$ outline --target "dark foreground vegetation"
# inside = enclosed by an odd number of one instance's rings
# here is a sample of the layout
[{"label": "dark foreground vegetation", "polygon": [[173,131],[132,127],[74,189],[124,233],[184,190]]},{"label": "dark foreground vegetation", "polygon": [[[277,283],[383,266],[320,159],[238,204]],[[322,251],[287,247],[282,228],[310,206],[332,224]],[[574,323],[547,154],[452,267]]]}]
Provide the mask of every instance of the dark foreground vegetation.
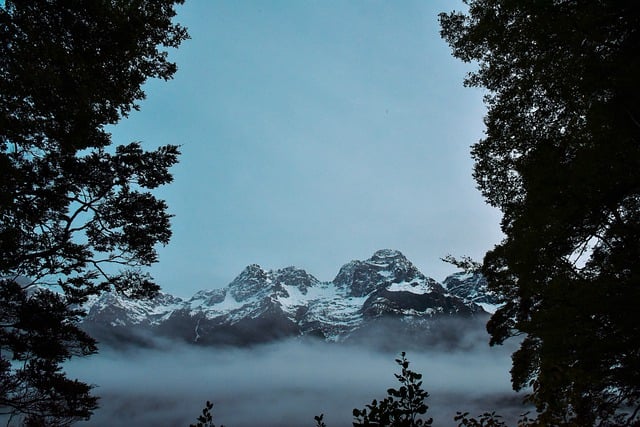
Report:
[{"label": "dark foreground vegetation", "polygon": [[516,334],[524,337],[519,350],[513,355],[512,384],[516,390],[532,386],[530,400],[536,407],[538,425],[637,425],[640,421],[640,330],[635,313],[640,303],[640,141],[640,4],[636,1],[540,0],[530,1],[470,0],[468,13],[441,14],[441,33],[457,58],[478,64],[478,69],[469,75],[465,84],[485,89],[485,138],[472,147],[475,181],[488,202],[502,211],[503,241],[486,254],[481,267],[491,289],[501,296],[504,306],[491,317],[487,327],[494,345]]},{"label": "dark foreground vegetation", "polygon": [[[440,15],[442,35],[459,59],[478,65],[465,82],[486,91],[486,137],[472,147],[475,179],[487,202],[501,210],[504,240],[485,255],[480,269],[504,304],[486,325],[494,345],[514,336],[522,336],[522,344],[513,356],[512,383],[515,390],[531,387],[529,401],[537,409],[528,426],[631,426],[640,424],[640,330],[636,313],[640,303],[640,2],[635,0],[467,0],[468,11]],[[149,78],[170,79],[176,69],[163,48],[176,47],[188,36],[185,29],[171,21],[181,0],[4,0],[0,4],[0,413],[22,420],[25,425],[65,425],[90,417],[98,403],[88,384],[67,378],[61,364],[72,357],[96,353],[95,341],[76,326],[83,313],[77,306],[91,296],[110,289],[135,298],[152,296],[158,287],[144,269],[156,261],[155,245],[170,241],[168,206],[149,191],[172,180],[168,169],[177,162],[178,148],[172,144],[147,152],[137,143],[114,147],[106,128],[128,114],[144,96],[142,85]],[[417,399],[419,377],[399,375],[409,382],[355,414],[360,425],[405,425],[404,405]],[[475,420],[462,413],[458,421],[464,426],[501,425],[491,413]],[[425,408],[416,403],[417,415]]]},{"label": "dark foreground vegetation", "polygon": [[163,48],[176,47],[188,36],[185,29],[171,22],[179,0],[5,0],[0,2],[0,413],[32,425],[61,426],[90,417],[98,402],[87,383],[67,378],[60,364],[72,357],[96,353],[96,341],[76,326],[83,312],[77,307],[89,297],[111,289],[134,298],[149,297],[159,289],[144,268],[157,261],[156,244],[167,244],[171,235],[167,205],[149,191],[173,180],[169,168],[178,161],[178,146],[170,145],[146,152],[138,142],[114,147],[105,126],[115,124],[137,106],[145,95],[141,86],[150,78],[170,79],[176,70]]},{"label": "dark foreground vegetation", "polygon": [[[427,427],[433,425],[434,419],[426,415],[429,408],[426,401],[430,394],[423,389],[422,374],[409,369],[410,363],[404,352],[394,361],[400,366],[400,373],[393,374],[400,384],[398,388],[387,388],[387,396],[379,400],[375,399],[362,409],[353,408],[353,427]],[[458,427],[507,427],[506,423],[502,420],[502,416],[494,412],[485,412],[477,417],[471,417],[468,412],[458,412],[454,419]],[[190,424],[190,427],[216,427],[213,417],[213,403],[207,401],[195,424]],[[518,427],[530,426],[534,425],[525,412],[517,423]],[[328,427],[324,420],[324,414],[314,416],[315,427]]]}]

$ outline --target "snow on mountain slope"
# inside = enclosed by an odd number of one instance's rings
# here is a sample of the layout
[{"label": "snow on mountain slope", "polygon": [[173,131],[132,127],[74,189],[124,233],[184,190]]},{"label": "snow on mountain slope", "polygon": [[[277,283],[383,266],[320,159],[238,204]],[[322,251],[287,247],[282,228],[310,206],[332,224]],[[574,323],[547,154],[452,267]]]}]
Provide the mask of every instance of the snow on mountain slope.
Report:
[{"label": "snow on mountain slope", "polygon": [[399,251],[386,249],[375,252],[371,258],[363,261],[352,261],[343,266],[332,282],[321,282],[305,271],[294,267],[268,271],[255,264],[249,265],[225,288],[199,291],[187,301],[165,294],[148,301],[132,301],[114,294],[105,294],[88,304],[87,324],[99,324],[121,329],[143,327],[164,335],[204,343],[229,343],[234,344],[268,340],[286,336],[305,335],[318,336],[328,340],[339,340],[367,324],[371,319],[391,317],[406,319],[427,319],[438,316],[474,316],[485,312],[477,305],[447,292],[441,284],[423,274]]},{"label": "snow on mountain slope", "polygon": [[92,297],[87,303],[87,315],[83,322],[93,322],[107,323],[113,326],[125,326],[135,324],[153,324],[162,321],[162,318],[172,311],[183,306],[184,301],[179,298],[162,292],[152,299],[148,300],[140,300],[127,298],[114,292],[107,292],[97,296]]},{"label": "snow on mountain slope", "polygon": [[496,309],[501,305],[495,293],[489,290],[487,282],[480,272],[459,272],[451,275],[444,280],[444,285],[448,292],[466,301],[475,303],[483,307],[484,310],[490,313],[494,313]]},{"label": "snow on mountain slope", "polygon": [[443,291],[442,287],[435,280],[425,276],[400,252],[396,250],[383,249],[375,252],[370,259],[363,261],[354,260],[342,267],[333,282],[337,286],[346,290],[348,294],[358,297],[365,296],[376,290],[395,284],[405,283],[409,286],[422,286],[425,291],[437,290]]}]

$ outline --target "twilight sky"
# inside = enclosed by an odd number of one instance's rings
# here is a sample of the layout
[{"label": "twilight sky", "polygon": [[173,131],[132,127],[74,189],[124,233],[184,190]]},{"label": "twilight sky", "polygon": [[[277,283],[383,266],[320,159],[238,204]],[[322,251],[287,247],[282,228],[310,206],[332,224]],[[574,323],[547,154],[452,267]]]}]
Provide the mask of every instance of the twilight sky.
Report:
[{"label": "twilight sky", "polygon": [[141,141],[150,149],[162,144],[181,144],[183,155],[174,170],[175,182],[155,193],[166,200],[173,215],[173,242],[160,250],[160,261],[151,271],[165,291],[187,298],[200,289],[225,286],[247,265],[255,262],[268,269],[296,265],[323,280],[332,280],[341,265],[353,259],[367,259],[379,248],[399,249],[427,275],[439,280],[456,270],[438,259],[448,254],[471,256],[478,259],[500,239],[499,212],[487,206],[474,186],[469,146],[482,137],[484,110],[479,89],[463,88],[462,79],[470,67],[453,58],[447,45],[439,37],[437,13],[462,7],[452,0],[354,1],[229,1],[189,0],[179,11],[177,21],[188,27],[192,38],[171,55],[180,67],[173,81],[150,81],[141,110],[111,129],[116,144]]}]

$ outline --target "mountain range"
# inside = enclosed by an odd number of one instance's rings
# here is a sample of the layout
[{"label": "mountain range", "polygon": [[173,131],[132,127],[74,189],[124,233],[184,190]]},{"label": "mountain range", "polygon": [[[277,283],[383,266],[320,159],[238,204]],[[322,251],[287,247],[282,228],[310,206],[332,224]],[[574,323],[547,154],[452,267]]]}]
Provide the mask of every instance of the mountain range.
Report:
[{"label": "mountain range", "polygon": [[293,337],[314,337],[330,341],[343,341],[374,334],[379,325],[393,323],[394,335],[428,331],[434,323],[455,319],[478,319],[485,321],[489,313],[495,309],[497,300],[486,288],[486,280],[478,273],[456,273],[446,278],[442,284],[422,273],[400,251],[386,249],[375,252],[367,261],[354,260],[344,265],[332,281],[323,283],[302,269],[291,267],[275,270],[266,270],[255,264],[249,265],[226,287],[199,291],[189,299],[182,299],[162,292],[151,300],[133,300],[115,293],[106,293],[92,299],[85,306],[87,313],[82,326],[102,342],[143,344],[151,337],[163,337],[205,345],[246,345]]}]

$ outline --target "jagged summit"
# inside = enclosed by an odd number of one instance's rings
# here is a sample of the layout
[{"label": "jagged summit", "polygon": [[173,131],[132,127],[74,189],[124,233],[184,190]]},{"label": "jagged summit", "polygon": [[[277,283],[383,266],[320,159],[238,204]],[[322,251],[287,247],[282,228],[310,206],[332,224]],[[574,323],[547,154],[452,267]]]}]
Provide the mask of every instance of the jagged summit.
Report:
[{"label": "jagged summit", "polygon": [[300,291],[302,294],[306,294],[308,289],[320,283],[318,279],[301,269],[292,266],[276,270],[266,270],[256,264],[251,264],[244,269],[227,287],[230,295],[238,302],[242,302],[254,297],[264,296],[270,294],[287,296],[286,287],[293,287]]},{"label": "jagged summit", "polygon": [[266,291],[270,288],[271,282],[266,271],[256,264],[251,264],[244,269],[228,286],[228,291],[233,298],[237,301],[240,302],[245,300],[261,291]]},{"label": "jagged summit", "polygon": [[436,281],[423,275],[399,250],[383,249],[375,252],[372,257],[364,261],[355,260],[343,265],[333,282],[337,286],[347,290],[351,296],[365,296],[377,290],[386,288],[393,284],[406,284],[410,287],[423,285],[428,288],[430,286],[436,288],[440,286]]},{"label": "jagged summit", "polygon": [[371,262],[384,262],[388,260],[401,259],[406,261],[406,257],[398,250],[392,249],[381,249],[376,251],[368,261]]},{"label": "jagged summit", "polygon": [[289,286],[297,288],[301,293],[306,295],[309,288],[316,286],[321,282],[312,275],[306,272],[305,270],[291,266],[271,272],[272,280],[276,283],[282,286]]},{"label": "jagged summit", "polygon": [[159,299],[129,303],[120,296],[101,299],[88,307],[87,323],[91,325],[102,324],[102,331],[114,328],[120,331],[142,327],[166,335],[204,344],[209,343],[242,344],[268,341],[289,336],[312,335],[332,340],[340,340],[364,328],[374,319],[401,319],[402,323],[423,322],[433,318],[458,316],[469,317],[485,312],[471,300],[446,291],[440,283],[426,276],[399,251],[390,249],[377,250],[367,261],[356,260],[344,264],[332,282],[321,282],[306,271],[292,266],[275,270],[267,270],[256,264],[248,265],[227,287],[200,291],[186,301],[166,295]]}]

